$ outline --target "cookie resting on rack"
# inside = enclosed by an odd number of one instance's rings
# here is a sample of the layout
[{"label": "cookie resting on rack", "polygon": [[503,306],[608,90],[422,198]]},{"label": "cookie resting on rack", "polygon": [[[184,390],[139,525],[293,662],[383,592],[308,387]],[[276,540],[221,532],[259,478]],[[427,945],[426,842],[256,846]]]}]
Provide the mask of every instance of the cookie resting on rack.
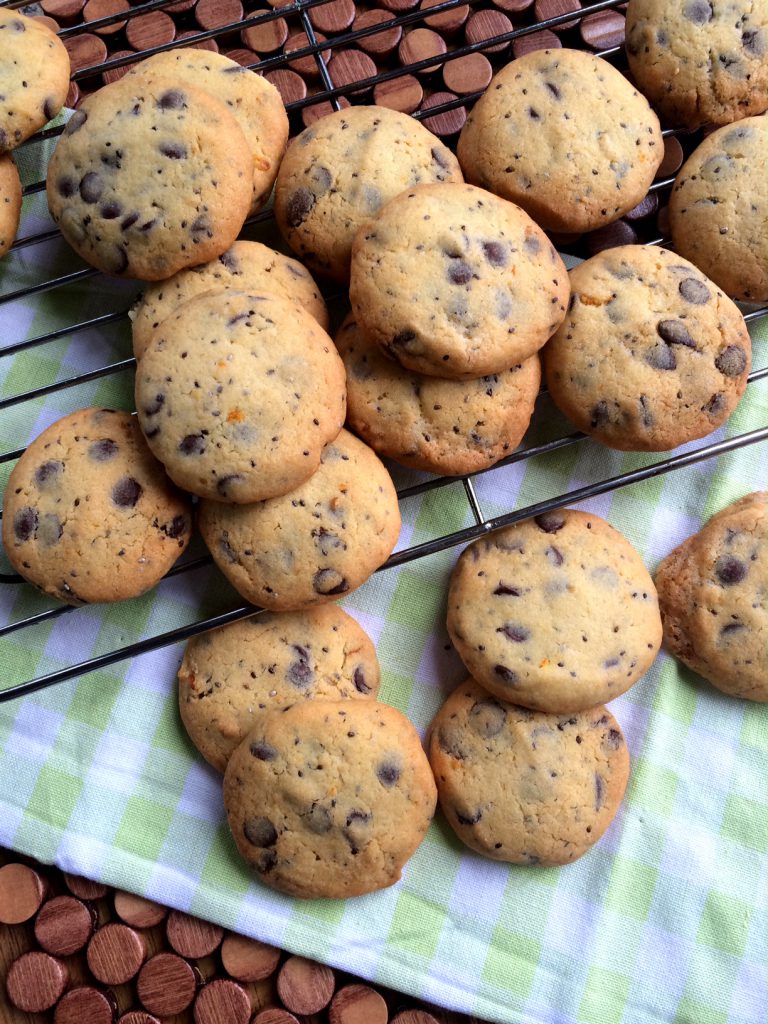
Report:
[{"label": "cookie resting on rack", "polygon": [[409,720],[393,707],[373,702],[306,701],[279,712],[268,711],[230,758],[224,778],[224,801],[229,824],[237,849],[263,882],[290,895],[309,898],[345,898],[371,892],[394,884],[400,878],[403,865],[417,849],[425,835],[437,805],[435,783],[418,735]]},{"label": "cookie resting on rack", "polygon": [[666,647],[674,656],[726,694],[758,702],[768,702],[768,493],[756,492],[745,496],[713,516],[700,532],[690,537],[663,560],[656,574]]},{"label": "cookie resting on rack", "polygon": [[1,154],[0,159],[0,259],[4,256],[14,242],[18,229],[20,218],[22,202],[22,188],[20,178],[13,157],[9,154]]},{"label": "cookie resting on rack", "polygon": [[50,426],[30,444],[13,469],[6,488],[3,511],[3,544],[10,562],[22,576],[46,594],[73,605],[95,602],[112,602],[137,596],[152,588],[171,567],[191,539],[192,519],[189,498],[176,490],[146,446],[135,418],[126,412],[88,408],[68,415]]},{"label": "cookie resting on rack", "polygon": [[492,697],[471,678],[452,692],[430,726],[429,757],[437,784],[441,809],[458,838],[472,849],[489,858],[517,864],[550,866],[567,864],[582,856],[599,840],[615,816],[625,792],[629,771],[629,754],[621,728],[611,713],[601,705],[567,716],[535,712]]}]

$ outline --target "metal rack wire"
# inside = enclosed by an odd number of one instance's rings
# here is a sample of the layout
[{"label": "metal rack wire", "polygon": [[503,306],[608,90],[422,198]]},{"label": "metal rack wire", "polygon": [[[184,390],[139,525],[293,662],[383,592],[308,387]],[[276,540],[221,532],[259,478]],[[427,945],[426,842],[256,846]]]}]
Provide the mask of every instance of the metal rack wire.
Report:
[{"label": "metal rack wire", "polygon": [[[486,516],[472,481],[484,472],[527,461],[584,442],[584,434],[570,433],[544,443],[522,448],[491,468],[461,477],[434,477],[398,490],[400,500],[461,481],[473,525],[396,552],[381,569],[399,566],[467,542],[489,531],[532,516],[683,469],[741,448],[768,441],[768,425],[723,441],[706,441],[694,450],[669,455],[649,465],[546,498],[532,505],[494,517]],[[308,13],[331,0],[296,0],[292,3],[144,51],[142,57],[182,45],[192,45],[282,17],[297,16],[308,40],[308,46],[249,64],[256,71],[273,71],[307,55],[315,60],[321,84],[321,91],[287,106],[290,113],[314,104],[327,103],[340,110],[340,99],[363,89],[435,65],[435,57],[381,72],[373,77],[336,87],[321,56],[381,30],[381,25],[346,32],[319,42]],[[251,606],[241,605],[183,626],[119,647],[93,658],[8,687],[0,691],[0,703],[190,638],[205,630],[241,619],[255,611]],[[454,49],[439,57],[441,64],[544,29],[549,29],[621,6],[621,0],[601,0],[573,11]],[[127,320],[127,308],[85,320],[24,340],[12,339],[0,349],[0,359],[9,359],[90,329],[111,329]],[[132,370],[136,360],[127,358],[0,400],[0,412],[100,378]],[[95,269],[85,267],[0,296],[0,318],[5,304],[45,292],[65,294],[68,287],[100,275]],[[176,0],[150,0],[123,12],[60,31],[62,39],[173,5]],[[71,606],[58,605],[0,626],[0,639],[79,611]],[[396,16],[386,25],[408,27],[429,17],[478,0],[446,0],[425,10],[417,9]],[[72,76],[78,83],[137,60],[133,54],[80,70]],[[472,93],[414,114],[416,118],[432,117],[460,106],[471,105],[481,93]],[[11,252],[53,241],[60,234],[53,228],[17,239]],[[172,569],[168,576],[186,575],[212,562],[209,556],[184,559]],[[61,127],[40,131],[27,145],[58,136]],[[15,574],[0,573],[0,586],[26,585]],[[24,449],[0,452],[0,465],[16,460]],[[751,372],[750,386],[768,376],[768,364]],[[272,212],[262,211],[246,223],[252,227],[270,220]],[[768,316],[768,306],[747,313],[748,323]],[[45,183],[39,180],[25,187],[25,196],[44,191]],[[597,53],[606,59],[621,58],[623,49],[617,47]],[[653,192],[671,188],[673,177],[654,182]],[[24,0],[11,0],[0,5],[13,9],[24,6]],[[340,296],[327,294],[329,302]]]}]

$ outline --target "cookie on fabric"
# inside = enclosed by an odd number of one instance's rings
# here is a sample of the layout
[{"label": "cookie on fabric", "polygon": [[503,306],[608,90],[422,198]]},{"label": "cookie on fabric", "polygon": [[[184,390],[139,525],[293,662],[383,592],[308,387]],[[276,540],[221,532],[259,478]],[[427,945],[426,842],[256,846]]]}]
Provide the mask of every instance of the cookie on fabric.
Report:
[{"label": "cookie on fabric", "polygon": [[124,77],[86,98],[69,120],[48,164],[47,190],[50,213],[68,242],[82,258],[107,274],[150,281],[165,279],[185,267],[207,262],[227,250],[236,239],[251,205],[254,160],[242,130],[230,109],[202,90],[148,73],[140,77]]},{"label": "cookie on fabric", "polygon": [[137,359],[141,357],[160,323],[195,296],[213,290],[235,289],[241,291],[260,293],[262,289],[302,305],[327,332],[329,321],[327,308],[314,280],[302,264],[258,242],[241,240],[235,242],[227,251],[210,263],[180,271],[169,279],[148,286],[136,305],[130,312],[134,353]]},{"label": "cookie on fabric", "polygon": [[582,856],[602,837],[621,804],[629,774],[629,752],[619,724],[603,705],[568,716],[535,712],[492,697],[471,678],[452,693],[437,714],[430,728],[429,758],[436,779],[441,810],[460,841],[488,858],[518,864],[551,866],[567,864]]},{"label": "cookie on fabric", "polygon": [[357,621],[333,603],[301,612],[263,613],[197,636],[188,643],[178,674],[180,716],[190,739],[208,763],[222,773],[234,750],[256,724],[261,713],[318,698],[333,700],[358,699],[376,700],[380,682],[380,670],[373,643]]},{"label": "cookie on fabric", "polygon": [[332,702],[322,700],[301,702],[281,712],[267,711],[230,758],[224,778],[224,801],[229,825],[238,850],[264,883],[291,895],[308,898],[346,898],[386,888],[399,880],[403,866],[424,838],[436,807],[436,789],[430,766],[415,729],[405,716],[388,705],[364,701]]},{"label": "cookie on fabric", "polygon": [[723,127],[709,135],[693,153],[680,170],[671,194],[669,208],[672,240],[675,251],[692,262],[732,298],[753,302],[768,302],[768,176],[765,172],[765,162],[768,151],[768,115],[744,119],[737,124]]},{"label": "cookie on fabric", "polygon": [[376,106],[354,106],[326,116],[300,134],[290,146],[278,172],[275,196],[275,212],[278,225],[289,245],[312,269],[342,283],[349,280],[351,247],[356,231],[396,195],[416,184],[464,181],[458,163],[453,153],[422,125],[406,114]]},{"label": "cookie on fabric", "polygon": [[545,377],[553,401],[581,430],[614,449],[634,451],[666,451],[711,433],[729,418],[746,388],[751,362],[751,340],[742,314],[731,300],[695,266],[678,255],[655,246],[623,246],[604,251],[570,271],[572,295],[567,316],[545,350]]},{"label": "cookie on fabric", "polygon": [[188,85],[206,92],[225,105],[235,117],[249,145],[253,158],[253,194],[249,212],[253,214],[263,207],[270,195],[288,140],[288,119],[280,93],[267,79],[221,54],[189,47],[154,54],[132,67],[127,76],[158,75],[172,79],[181,86]]},{"label": "cookie on fabric", "polygon": [[610,700],[625,692],[649,669],[659,651],[662,629],[655,586],[639,554],[624,536],[598,516],[571,508],[545,514],[494,532],[472,543],[461,555],[452,575],[449,587],[447,629],[458,654],[476,681],[496,696],[530,708],[552,713],[579,711]]},{"label": "cookie on fabric", "polygon": [[23,577],[46,594],[72,605],[94,602],[112,602],[138,596],[153,587],[171,567],[191,539],[190,499],[176,490],[146,446],[135,418],[126,412],[90,408],[72,413],[48,427],[25,451],[11,473],[5,492],[3,515],[3,545],[10,562]]},{"label": "cookie on fabric", "polygon": [[366,336],[350,313],[334,339],[347,370],[347,424],[381,456],[387,456],[409,467],[445,475],[463,474],[487,468],[514,451],[528,427],[539,389],[541,373],[538,354],[499,373],[463,382],[430,377],[407,370],[388,358]]},{"label": "cookie on fabric", "polygon": [[22,188],[19,174],[12,156],[8,154],[1,154],[0,159],[0,259],[4,256],[15,240],[19,225],[22,203]]},{"label": "cookie on fabric", "polygon": [[14,149],[58,114],[64,104],[69,87],[70,61],[67,50],[57,35],[37,19],[27,17],[15,10],[0,8],[0,153]]},{"label": "cookie on fabric", "polygon": [[322,452],[318,470],[304,483],[284,496],[248,505],[228,505],[204,500],[200,505],[199,524],[201,533],[217,565],[242,597],[256,605],[276,611],[296,610],[335,600],[359,587],[390,556],[399,536],[400,516],[396,492],[389,474],[373,450],[344,429]]},{"label": "cookie on fabric", "polygon": [[312,316],[294,302],[272,295],[228,291],[203,293],[186,303],[159,325],[141,359],[136,376],[136,403],[139,422],[151,449],[177,484],[194,494],[221,502],[249,503],[289,492],[317,470],[324,446],[338,435],[345,418],[345,374],[343,364],[332,342]]},{"label": "cookie on fabric", "polygon": [[723,125],[748,116],[759,114],[768,109],[768,5],[750,0],[684,0],[672,3],[667,0],[629,0],[626,16],[626,50],[631,72],[641,89],[660,113],[668,125],[695,128],[708,123]]},{"label": "cookie on fabric", "polygon": [[541,229],[519,207],[472,185],[445,184],[410,188],[391,201],[356,235],[352,258],[350,299],[355,318],[369,338],[405,367],[422,374],[457,380],[470,379],[504,371],[535,354],[552,335],[564,318],[569,292],[568,275],[562,260]]},{"label": "cookie on fabric", "polygon": [[546,230],[585,233],[615,221],[644,199],[665,152],[659,122],[647,101],[610,63],[585,52],[568,49],[532,51],[509,64],[496,75],[469,115],[458,142],[458,157],[467,180],[518,204]]},{"label": "cookie on fabric", "polygon": [[674,656],[726,694],[759,702],[768,702],[768,493],[756,492],[741,498],[712,517],[702,530],[685,541],[663,560],[656,574],[666,647]]}]

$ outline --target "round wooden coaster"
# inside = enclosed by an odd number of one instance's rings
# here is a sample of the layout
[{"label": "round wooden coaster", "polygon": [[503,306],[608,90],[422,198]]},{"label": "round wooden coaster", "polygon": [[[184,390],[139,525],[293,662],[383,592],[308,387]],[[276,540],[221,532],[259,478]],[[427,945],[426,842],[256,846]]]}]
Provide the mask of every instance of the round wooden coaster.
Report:
[{"label": "round wooden coaster", "polygon": [[54,1014],[54,1024],[113,1024],[117,1010],[117,1004],[111,992],[103,992],[91,986],[86,985],[72,989],[63,996],[56,1006]]},{"label": "round wooden coaster", "polygon": [[[301,115],[304,126],[309,127],[323,117],[335,112],[336,109],[330,101],[321,101],[306,107],[302,108]],[[344,97],[337,97],[336,101],[343,109],[351,105],[349,100]]]},{"label": "round wooden coaster", "polygon": [[583,18],[580,24],[580,34],[583,41],[586,45],[595,50],[604,50],[623,45],[625,37],[625,20],[622,14],[616,11],[602,11]]},{"label": "round wooden coaster", "polygon": [[64,963],[44,952],[32,951],[22,955],[13,962],[6,978],[6,989],[9,1000],[20,1010],[31,1013],[39,1013],[51,1009],[61,997],[66,989],[69,981],[69,971]]},{"label": "round wooden coaster", "polygon": [[281,68],[267,73],[263,76],[277,88],[285,105],[299,101],[305,98],[307,94],[307,85],[300,75],[286,68]]},{"label": "round wooden coaster", "polygon": [[549,30],[542,30],[516,38],[512,42],[512,49],[515,58],[518,58],[529,52],[544,49],[554,49],[561,48],[562,44],[558,36]]},{"label": "round wooden coaster", "polygon": [[250,1000],[245,990],[233,980],[220,978],[212,981],[201,989],[194,1004],[193,1013],[195,1024],[248,1024],[250,1017]]},{"label": "round wooden coaster", "polygon": [[251,1024],[299,1024],[298,1019],[292,1014],[285,1010],[277,1008],[267,1008],[258,1013],[253,1019]]},{"label": "round wooden coaster", "polygon": [[374,56],[386,56],[397,48],[402,37],[402,26],[396,25],[387,28],[387,24],[394,20],[394,14],[376,8],[357,14],[353,24],[353,32],[381,24],[382,30],[357,40],[357,44],[362,51]]},{"label": "round wooden coaster", "polygon": [[585,240],[587,248],[591,255],[595,255],[603,250],[623,245],[636,244],[638,240],[638,234],[631,225],[622,219],[613,223],[603,226],[587,234]]},{"label": "round wooden coaster", "polygon": [[[465,28],[465,36],[468,44],[476,44],[488,39],[511,32],[513,28],[512,22],[503,12],[491,10],[483,10],[477,12],[470,17]],[[499,53],[505,51],[509,46],[509,41],[502,42],[484,48],[484,52]]]},{"label": "round wooden coaster", "polygon": [[[427,26],[445,35],[451,35],[458,31],[465,23],[469,15],[469,6],[465,3],[447,10],[425,17],[424,21]],[[430,8],[445,2],[445,0],[421,0],[420,9],[425,12]]]},{"label": "round wooden coaster", "polygon": [[656,173],[656,179],[665,178],[671,176],[676,175],[682,164],[684,159],[684,152],[681,144],[675,136],[668,136],[664,138],[664,155],[661,163]]},{"label": "round wooden coaster", "polygon": [[135,16],[129,19],[126,29],[126,37],[130,46],[135,50],[140,51],[171,42],[176,38],[176,27],[172,18],[160,10],[156,10],[146,14]]},{"label": "round wooden coaster", "polygon": [[114,901],[115,912],[124,923],[135,928],[151,928],[162,922],[168,914],[168,908],[138,895],[119,890],[115,892]]},{"label": "round wooden coaster", "polygon": [[[311,79],[320,76],[319,67],[315,55],[310,54],[290,61],[289,67],[303,77]],[[305,32],[296,32],[289,35],[284,46],[284,55],[292,51],[307,48],[310,44]],[[318,52],[318,56],[327,65],[330,55],[328,49]],[[316,42],[325,42],[326,38],[323,34],[315,32]]]},{"label": "round wooden coaster", "polygon": [[308,14],[314,28],[328,35],[334,34],[346,31],[354,22],[356,13],[354,0],[331,0],[331,2],[310,8]]},{"label": "round wooden coaster", "polygon": [[83,902],[72,896],[62,895],[50,900],[43,905],[35,921],[34,932],[36,940],[44,951],[57,956],[69,956],[80,950],[88,943],[96,923],[96,916],[93,910]]},{"label": "round wooden coaster", "polygon": [[[360,50],[348,49],[340,52],[333,56],[328,65],[328,71],[334,86],[339,87],[351,85],[376,76],[378,69],[372,58]],[[359,95],[371,89],[371,84],[359,89],[352,90],[350,95]]]},{"label": "round wooden coaster", "polygon": [[88,946],[87,953],[88,967],[95,978],[105,984],[112,985],[124,984],[132,979],[139,971],[146,956],[146,944],[144,938],[137,932],[126,925],[117,923],[109,923],[98,929],[93,936]]},{"label": "round wooden coaster", "polygon": [[[288,36],[288,24],[284,18],[272,18],[274,19],[241,29],[240,37],[245,46],[261,54],[270,54],[280,50]],[[258,11],[251,11],[248,17],[266,12]]]},{"label": "round wooden coaster", "polygon": [[[128,0],[87,0],[83,9],[83,18],[84,22],[94,21],[131,10]],[[118,32],[125,27],[126,21],[122,20],[100,27],[93,28],[95,33],[104,36],[108,36]]]},{"label": "round wooden coaster", "polygon": [[195,20],[202,30],[210,30],[235,23],[243,19],[243,7],[240,0],[197,0],[194,13]]},{"label": "round wooden coaster", "polygon": [[137,983],[137,993],[142,1004],[149,1012],[162,1018],[181,1013],[193,1002],[198,983],[198,976],[190,964],[174,953],[159,953],[144,964],[139,973]]},{"label": "round wooden coaster", "polygon": [[[433,57],[441,56],[445,54],[447,50],[446,42],[438,33],[426,28],[417,28],[406,34],[399,45],[398,52],[400,63],[404,66]],[[420,75],[428,75],[433,73],[441,67],[441,62],[419,69],[416,73]]]},{"label": "round wooden coaster", "polygon": [[384,998],[376,991],[368,986],[360,984],[352,984],[344,987],[335,993],[328,1012],[329,1024],[387,1024],[388,1018],[388,1009]]},{"label": "round wooden coaster", "polygon": [[170,912],[166,926],[166,934],[171,947],[180,955],[190,959],[198,959],[212,954],[221,944],[224,932],[222,928],[182,912],[174,910]]},{"label": "round wooden coaster", "polygon": [[221,947],[222,964],[227,974],[238,981],[251,982],[262,980],[272,975],[277,968],[281,953],[279,949],[262,942],[232,933],[225,937]]},{"label": "round wooden coaster", "polygon": [[[422,124],[435,134],[441,137],[449,137],[461,131],[466,120],[467,112],[465,106],[460,106],[422,119]],[[421,110],[425,111],[457,99],[456,93],[441,91],[432,94],[421,106]]]},{"label": "round wooden coaster", "polygon": [[107,895],[108,890],[107,886],[102,883],[90,880],[76,875],[70,874],[65,872],[63,876],[66,885],[71,894],[80,899],[85,900],[93,901],[101,899]]},{"label": "round wooden coaster", "polygon": [[151,1014],[142,1010],[132,1010],[120,1016],[117,1024],[162,1024],[158,1018]]},{"label": "round wooden coaster", "polygon": [[107,46],[101,37],[93,33],[81,33],[62,40],[69,54],[72,73],[88,68],[96,67],[104,62],[107,56]]},{"label": "round wooden coaster", "polygon": [[[582,6],[580,0],[535,0],[534,13],[537,21],[541,22],[567,13],[581,10]],[[578,20],[569,20],[554,27],[555,32],[566,31],[578,25]]]},{"label": "round wooden coaster", "polygon": [[477,52],[469,54],[446,63],[443,69],[443,79],[446,86],[449,90],[459,95],[465,95],[484,90],[491,81],[493,74],[492,65],[482,53]]},{"label": "round wooden coaster", "polygon": [[40,6],[45,14],[55,19],[60,25],[65,26],[71,25],[77,21],[83,8],[85,0],[40,0]]},{"label": "round wooden coaster", "polygon": [[426,1011],[415,1009],[408,1009],[399,1013],[392,1019],[391,1024],[439,1024],[436,1018],[431,1014]]},{"label": "round wooden coaster", "polygon": [[22,923],[32,918],[37,912],[45,898],[48,887],[42,876],[32,868],[20,863],[9,863],[0,868],[0,922],[9,925]]},{"label": "round wooden coaster", "polygon": [[335,986],[335,975],[329,967],[302,957],[292,956],[283,965],[277,977],[277,989],[281,1000],[287,1009],[295,1013],[305,1015],[317,1013],[326,1007],[332,998]]},{"label": "round wooden coaster", "polygon": [[374,88],[374,102],[379,105],[408,114],[414,113],[419,107],[423,99],[423,89],[418,79],[411,75],[401,75],[403,76],[378,83]]}]

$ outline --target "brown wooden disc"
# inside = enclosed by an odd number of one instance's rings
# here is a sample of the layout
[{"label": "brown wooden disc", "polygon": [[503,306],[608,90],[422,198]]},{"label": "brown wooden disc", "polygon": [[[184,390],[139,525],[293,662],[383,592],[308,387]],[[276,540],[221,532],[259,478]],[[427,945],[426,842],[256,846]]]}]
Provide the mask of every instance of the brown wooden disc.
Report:
[{"label": "brown wooden disc", "polygon": [[88,68],[95,67],[103,63],[107,55],[107,46],[102,38],[92,33],[81,33],[62,40],[69,54],[72,73]]},{"label": "brown wooden disc", "polygon": [[148,928],[153,927],[162,922],[168,914],[168,908],[138,895],[119,890],[115,892],[114,901],[115,912],[124,923],[135,928]]},{"label": "brown wooden disc", "polygon": [[[465,106],[459,106],[452,109],[422,119],[421,123],[435,134],[441,137],[448,137],[457,133],[463,128],[467,115]],[[441,91],[432,94],[421,106],[421,110],[425,111],[458,98],[454,92]]]},{"label": "brown wooden disc", "polygon": [[44,13],[55,19],[61,26],[67,26],[72,24],[79,19],[79,15],[83,8],[85,0],[40,0],[40,5]]},{"label": "brown wooden disc", "polygon": [[[270,20],[242,29],[239,36],[245,45],[261,54],[269,54],[280,50],[288,36],[288,24],[284,18],[274,18]],[[248,17],[268,12],[261,10],[250,11]]]},{"label": "brown wooden disc", "polygon": [[613,223],[605,225],[589,233],[585,237],[586,246],[591,255],[595,255],[603,250],[623,245],[636,244],[638,240],[638,234],[631,225],[622,219]]},{"label": "brown wooden disc", "polygon": [[423,89],[418,79],[411,75],[402,75],[402,76],[379,83],[374,88],[373,98],[376,104],[408,114],[415,112],[419,107],[423,99]]},{"label": "brown wooden disc", "polygon": [[[127,0],[87,0],[83,9],[83,21],[88,22],[95,21],[102,18],[118,14],[130,10],[130,5]],[[102,27],[97,27],[92,30],[100,35],[106,36],[114,34],[125,27],[126,21],[122,20]]]},{"label": "brown wooden disc", "polygon": [[58,33],[61,26],[53,18],[46,15],[33,15],[34,18],[37,24],[43,25],[51,30],[54,34]]},{"label": "brown wooden disc", "polygon": [[244,47],[225,50],[225,54],[229,59],[234,61],[244,67],[257,63],[259,59],[258,54]]},{"label": "brown wooden disc", "polygon": [[170,14],[183,13],[192,9],[195,5],[196,0],[176,0],[178,1],[163,8],[165,12]]},{"label": "brown wooden disc", "polygon": [[295,1016],[286,1010],[278,1008],[266,1008],[257,1014],[253,1019],[251,1024],[300,1024]]},{"label": "brown wooden disc", "polygon": [[72,896],[62,895],[50,900],[43,905],[35,921],[34,930],[35,938],[43,950],[55,956],[69,956],[83,948],[90,938],[96,924],[95,915],[89,906]]},{"label": "brown wooden disc", "polygon": [[392,1020],[390,1024],[439,1024],[436,1018],[431,1014],[426,1011],[419,1009],[410,1009],[399,1012]]},{"label": "brown wooden disc", "polygon": [[168,43],[174,40],[176,33],[175,24],[170,16],[159,10],[130,18],[126,27],[126,37],[131,47],[138,51]]},{"label": "brown wooden disc", "polygon": [[220,978],[212,981],[201,989],[196,998],[193,1010],[195,1024],[248,1024],[250,1017],[250,1000],[245,990],[233,980]]},{"label": "brown wooden disc", "polygon": [[283,965],[277,977],[277,988],[280,999],[287,1009],[298,1014],[310,1014],[317,1013],[328,1005],[333,995],[335,986],[335,975],[329,967],[299,956],[291,956]]},{"label": "brown wooden disc", "polygon": [[[445,35],[451,35],[458,31],[465,23],[469,15],[469,7],[466,3],[436,14],[425,17],[424,21],[427,26]],[[425,11],[432,7],[445,2],[445,0],[421,0],[420,9]]]},{"label": "brown wooden disc", "polygon": [[[335,112],[336,108],[330,101],[323,100],[301,109],[301,113],[302,121],[305,127],[309,127],[323,117]],[[347,108],[351,105],[349,100],[341,96],[336,98],[336,102],[343,108]]]},{"label": "brown wooden disc", "polygon": [[194,13],[195,20],[201,29],[208,30],[235,23],[243,19],[243,7],[240,0],[198,0]]},{"label": "brown wooden disc", "polygon": [[63,996],[56,1006],[54,1014],[54,1024],[113,1024],[116,1015],[117,1005],[113,997],[91,986],[85,985],[72,989]]},{"label": "brown wooden disc", "polygon": [[525,11],[533,5],[534,0],[493,0],[494,6],[509,13],[519,13]]},{"label": "brown wooden disc", "polygon": [[379,0],[381,7],[385,8],[396,13],[402,13],[416,8],[419,4],[419,0]]},{"label": "brown wooden disc", "polygon": [[[337,53],[333,56],[328,65],[328,71],[334,86],[339,87],[351,85],[376,76],[378,69],[372,58],[360,50],[348,49]],[[349,95],[359,95],[371,89],[370,84],[351,91]]]},{"label": "brown wooden disc", "polygon": [[631,222],[639,221],[655,215],[659,207],[659,197],[657,192],[652,192],[647,194],[645,198],[631,210],[624,214],[624,219]]},{"label": "brown wooden disc", "polygon": [[443,79],[446,86],[449,90],[460,95],[465,95],[484,90],[490,82],[493,75],[493,68],[488,59],[481,53],[475,52],[447,62],[443,69]]},{"label": "brown wooden disc", "polygon": [[387,1024],[388,1018],[388,1008],[385,1000],[377,991],[367,985],[359,984],[351,984],[345,986],[335,993],[329,1009],[329,1024]]},{"label": "brown wooden disc", "polygon": [[41,906],[48,889],[47,883],[41,875],[29,866],[19,863],[9,863],[0,868],[0,922],[9,925],[22,923],[32,918]]},{"label": "brown wooden disc", "polygon": [[181,1013],[192,1003],[197,989],[198,977],[192,966],[174,953],[159,953],[144,964],[139,973],[137,981],[137,992],[142,1005],[150,1012],[162,1018]]},{"label": "brown wooden disc", "polygon": [[[399,46],[398,53],[400,63],[404,66],[435,56],[440,56],[446,53],[447,47],[444,39],[437,33],[430,29],[418,28],[406,33]],[[436,72],[441,66],[441,61],[421,69],[415,72],[420,75],[426,75]]]},{"label": "brown wooden disc", "polygon": [[[133,62],[113,69],[106,70],[101,74],[106,85],[119,80],[133,68],[136,66],[137,62]],[[109,60],[121,57],[133,55],[135,51],[123,50],[118,50],[109,54]]]},{"label": "brown wooden disc", "polygon": [[352,27],[354,32],[377,25],[382,25],[382,31],[358,39],[357,44],[364,52],[376,56],[384,56],[389,54],[398,46],[402,36],[402,27],[397,25],[387,28],[387,24],[394,21],[394,14],[376,8],[357,14]]},{"label": "brown wooden disc", "polygon": [[239,981],[250,982],[262,980],[272,975],[277,968],[281,953],[279,949],[263,942],[230,932],[224,939],[221,948],[222,965],[229,976]]},{"label": "brown wooden disc", "polygon": [[331,0],[331,2],[310,8],[308,12],[310,20],[314,28],[328,35],[343,32],[350,28],[355,18],[355,7],[354,0]]},{"label": "brown wooden disc", "polygon": [[[534,13],[537,21],[541,22],[567,13],[581,10],[582,6],[580,0],[535,0]],[[578,25],[578,20],[569,20],[554,27],[555,32],[566,31]]]},{"label": "brown wooden disc", "polygon": [[144,938],[136,931],[126,925],[118,923],[109,923],[97,930],[88,945],[87,954],[88,967],[96,979],[105,984],[114,985],[125,984],[137,974],[146,956],[146,944]]},{"label": "brown wooden disc", "polygon": [[67,107],[72,108],[76,107],[83,97],[81,95],[81,91],[77,83],[73,81],[70,81],[68,90],[64,105]]},{"label": "brown wooden disc", "polygon": [[307,94],[306,82],[297,73],[286,68],[281,68],[264,74],[264,78],[277,88],[285,105],[299,101],[305,98]]},{"label": "brown wooden disc", "polygon": [[142,1010],[132,1010],[120,1016],[117,1024],[161,1024],[160,1020],[152,1014]]},{"label": "brown wooden disc", "polygon": [[81,876],[70,874],[65,872],[63,876],[66,886],[70,893],[79,899],[93,901],[101,899],[107,895],[108,888],[105,884],[85,878]]},{"label": "brown wooden disc", "polygon": [[31,1013],[43,1012],[52,1008],[62,996],[69,982],[69,971],[64,963],[44,952],[31,951],[17,958],[11,966],[6,978],[6,987],[8,998],[18,1009]]},{"label": "brown wooden disc", "polygon": [[[316,58],[312,53],[289,62],[289,67],[303,77],[312,79],[319,76],[319,66]],[[303,31],[290,34],[284,45],[284,53],[288,54],[295,50],[303,49],[310,45],[307,35]],[[318,51],[318,57],[327,64],[330,57],[329,49]],[[316,42],[325,42],[326,38],[323,34],[315,32]]]},{"label": "brown wooden disc", "polygon": [[668,136],[664,138],[664,155],[655,175],[657,179],[665,178],[671,176],[676,175],[683,162],[684,154],[681,144],[675,136]]},{"label": "brown wooden disc", "polygon": [[[469,18],[465,30],[465,37],[468,44],[476,44],[488,39],[511,32],[513,28],[512,22],[503,12],[491,10],[483,10],[475,13]],[[504,41],[492,46],[484,47],[484,52],[501,53],[509,47],[509,41]]]},{"label": "brown wooden disc", "polygon": [[[210,38],[200,40],[188,45],[190,49],[196,49],[214,52],[219,52],[218,44],[214,38]],[[179,34],[176,38],[176,43],[180,45],[183,40],[197,37],[200,32],[193,30],[188,30]]]},{"label": "brown wooden disc", "polygon": [[657,229],[663,238],[669,238],[670,232],[670,221],[669,206],[665,205],[660,208],[656,221]]},{"label": "brown wooden disc", "polygon": [[562,44],[558,36],[549,30],[541,30],[536,32],[515,38],[512,42],[512,49],[515,58],[518,58],[529,52],[545,49],[554,49],[561,48]]},{"label": "brown wooden disc", "polygon": [[176,952],[189,959],[196,959],[208,956],[214,952],[221,943],[224,932],[221,927],[176,910],[170,912],[166,926],[166,933],[169,943]]},{"label": "brown wooden disc", "polygon": [[622,14],[616,11],[607,10],[583,17],[580,24],[580,34],[584,43],[594,50],[604,50],[623,45],[625,37],[625,20]]}]

